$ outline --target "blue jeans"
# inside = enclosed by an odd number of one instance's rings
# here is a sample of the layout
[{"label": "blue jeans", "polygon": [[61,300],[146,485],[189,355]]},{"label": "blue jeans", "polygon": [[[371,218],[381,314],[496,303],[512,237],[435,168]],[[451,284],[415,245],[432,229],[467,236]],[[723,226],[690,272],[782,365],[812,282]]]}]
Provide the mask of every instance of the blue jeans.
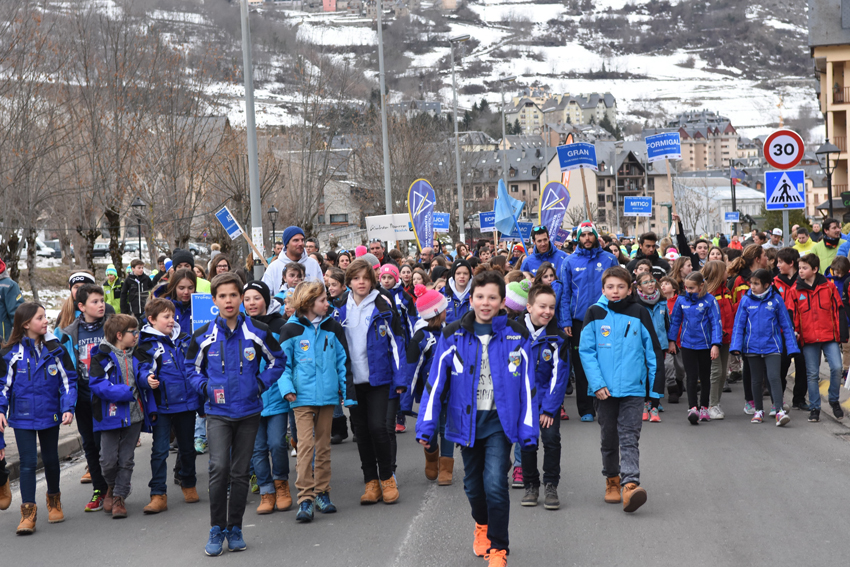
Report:
[{"label": "blue jeans", "polygon": [[819,370],[822,351],[830,369],[830,383],[828,391],[828,398],[830,403],[839,401],[839,392],[842,370],[842,360],[839,343],[835,342],[804,344],[802,351],[805,359],[810,407],[819,410],[821,406],[821,397],[819,389]]},{"label": "blue jeans", "polygon": [[[260,490],[260,494],[273,494],[275,491],[274,480],[282,481],[287,480],[290,472],[289,459],[285,438],[287,420],[292,411],[279,414],[261,417],[258,431],[255,440],[252,459],[252,464]],[[271,466],[269,466],[269,455],[271,455]]]},{"label": "blue jeans", "polygon": [[151,496],[156,495],[165,495],[167,491],[167,462],[170,446],[170,432],[173,425],[179,453],[181,488],[192,488],[196,486],[196,472],[195,463],[196,455],[193,445],[193,433],[195,422],[195,410],[170,414],[159,413],[153,425],[153,441],[151,455],[151,467],[152,477],[149,483]]},{"label": "blue jeans", "polygon": [[487,536],[491,542],[491,548],[509,551],[509,538],[508,534],[510,503],[507,475],[510,469],[510,460],[511,442],[502,431],[481,439],[476,439],[472,447],[461,447],[461,453],[465,469],[464,488],[471,507],[472,517],[477,524],[488,526]]},{"label": "blue jeans", "polygon": [[207,441],[206,428],[206,418],[204,417],[196,416],[195,420],[194,435],[194,439],[199,439],[205,442]]},{"label": "blue jeans", "polygon": [[343,409],[342,404],[336,404],[334,407],[333,418],[337,418],[346,416],[345,415]]},{"label": "blue jeans", "polygon": [[15,437],[19,453],[20,465],[20,490],[23,503],[36,503],[35,497],[36,489],[36,473],[38,462],[37,438],[41,448],[42,460],[44,465],[48,494],[57,494],[61,491],[59,487],[60,469],[58,450],[59,425],[47,429],[38,430],[14,429]]}]

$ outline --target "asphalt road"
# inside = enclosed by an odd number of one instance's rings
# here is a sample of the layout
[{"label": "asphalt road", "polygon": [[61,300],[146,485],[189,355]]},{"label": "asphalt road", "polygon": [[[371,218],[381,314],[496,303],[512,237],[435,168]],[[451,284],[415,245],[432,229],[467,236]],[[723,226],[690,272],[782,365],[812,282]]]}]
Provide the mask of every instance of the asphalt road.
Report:
[{"label": "asphalt road", "polygon": [[[825,418],[818,425],[805,422],[806,413],[792,411],[793,421],[785,428],[776,428],[770,421],[754,426],[739,408],[740,387],[735,393],[724,396],[727,419],[693,427],[685,421],[685,405],[669,406],[660,424],[645,423],[641,443],[642,484],[648,492],[648,503],[632,516],[623,513],[621,506],[605,505],[597,423],[562,422],[563,445],[560,511],[520,507],[521,490],[512,490],[510,565],[682,566],[795,565],[830,564],[845,554],[846,487],[850,469],[850,430]],[[137,451],[133,492],[127,501],[129,518],[115,521],[103,513],[83,513],[92,488],[77,482],[85,464],[80,460],[63,470],[62,485],[66,522],[54,525],[47,524],[43,480],[38,487],[39,522],[34,536],[15,537],[21,499],[15,485],[13,507],[0,514],[0,556],[4,565],[196,565],[208,561],[242,565],[477,566],[485,564],[470,551],[473,525],[462,487],[462,464],[457,451],[454,486],[438,487],[424,478],[422,453],[410,431],[399,436],[399,474],[401,500],[395,505],[359,506],[362,479],[355,445],[350,440],[332,449],[333,467],[332,497],[340,512],[334,515],[317,515],[313,524],[297,525],[294,510],[259,517],[255,512],[260,496],[251,494],[243,526],[249,550],[212,559],[202,555],[208,532],[207,473],[199,475],[200,504],[184,504],[178,487],[169,484],[169,510],[157,516],[144,516],[141,510],[148,500],[150,436]],[[199,458],[199,470],[206,471],[205,456]]]}]

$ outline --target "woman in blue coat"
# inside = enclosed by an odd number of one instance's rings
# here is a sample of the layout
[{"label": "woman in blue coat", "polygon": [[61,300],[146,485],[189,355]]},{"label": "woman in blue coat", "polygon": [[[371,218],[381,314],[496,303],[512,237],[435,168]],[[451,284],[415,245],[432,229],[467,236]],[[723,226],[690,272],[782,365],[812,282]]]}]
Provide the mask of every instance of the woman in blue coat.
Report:
[{"label": "woman in blue coat", "polygon": [[[48,523],[64,522],[59,489],[60,470],[58,451],[59,424],[71,425],[77,396],[75,366],[69,354],[48,330],[48,320],[44,309],[40,304],[29,302],[21,305],[16,311],[9,340],[0,352],[0,432],[8,426],[13,427],[20,456],[20,489],[22,498],[21,521],[17,529],[19,536],[35,532],[36,516],[36,472],[38,456],[37,441],[40,446],[47,484]],[[0,460],[5,459],[5,441],[0,433]]]}]

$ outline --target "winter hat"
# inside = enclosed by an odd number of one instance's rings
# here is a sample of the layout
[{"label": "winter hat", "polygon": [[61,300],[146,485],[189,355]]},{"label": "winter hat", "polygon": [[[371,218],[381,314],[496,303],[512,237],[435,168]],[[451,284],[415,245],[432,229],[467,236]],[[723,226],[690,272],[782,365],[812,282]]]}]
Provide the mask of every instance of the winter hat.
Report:
[{"label": "winter hat", "polygon": [[397,283],[400,279],[399,269],[394,265],[389,263],[381,267],[380,274],[382,276],[386,274],[392,275]]},{"label": "winter hat", "polygon": [[670,261],[674,261],[679,258],[679,255],[676,249],[671,247],[667,249],[667,252],[664,257],[668,260]]},{"label": "winter hat", "polygon": [[380,262],[377,257],[370,253],[366,253],[358,257],[358,259],[362,259],[366,261],[373,268],[380,267]]},{"label": "winter hat", "polygon": [[470,278],[470,282],[473,274],[473,270],[470,263],[464,259],[458,259],[452,264],[450,274],[450,278],[454,278],[456,270],[460,267],[467,267],[469,274]]},{"label": "winter hat", "polygon": [[118,273],[114,265],[113,264],[109,264],[106,269],[106,276],[113,275],[117,277]]},{"label": "winter hat", "polygon": [[185,263],[189,264],[190,268],[194,269],[194,259],[193,255],[189,251],[181,249],[176,249],[172,255],[172,262],[175,267],[181,263]]},{"label": "winter hat", "polygon": [[423,285],[419,284],[414,287],[414,295],[417,297],[416,302],[416,307],[422,319],[429,320],[435,317],[447,309],[447,297],[435,290],[429,290]]},{"label": "winter hat", "polygon": [[583,221],[579,226],[577,230],[577,236],[579,237],[585,233],[592,233],[598,240],[599,235],[594,225],[591,221]]},{"label": "winter hat", "polygon": [[164,262],[165,270],[166,272],[170,270],[173,266],[173,262],[170,258],[166,258]]},{"label": "winter hat", "polygon": [[359,258],[366,254],[368,250],[366,246],[360,245],[355,248],[355,258]]},{"label": "winter hat", "polygon": [[294,226],[289,226],[284,230],[282,238],[282,242],[285,250],[291,238],[297,235],[305,236],[304,232],[300,227]]},{"label": "winter hat", "polygon": [[262,297],[265,302],[266,307],[267,311],[270,305],[271,298],[270,289],[267,284],[266,284],[260,280],[256,280],[246,284],[243,289],[243,293],[249,290],[254,290],[258,292]]},{"label": "winter hat", "polygon": [[448,270],[447,268],[438,265],[431,269],[430,274],[431,280],[434,281],[443,277],[447,274]]},{"label": "winter hat", "polygon": [[505,304],[507,308],[517,312],[521,312],[526,308],[528,301],[528,293],[531,286],[531,282],[528,279],[517,282],[512,282],[507,285]]},{"label": "winter hat", "polygon": [[68,281],[70,290],[74,285],[79,283],[86,284],[96,284],[96,280],[91,274],[84,272],[75,272],[69,277]]}]

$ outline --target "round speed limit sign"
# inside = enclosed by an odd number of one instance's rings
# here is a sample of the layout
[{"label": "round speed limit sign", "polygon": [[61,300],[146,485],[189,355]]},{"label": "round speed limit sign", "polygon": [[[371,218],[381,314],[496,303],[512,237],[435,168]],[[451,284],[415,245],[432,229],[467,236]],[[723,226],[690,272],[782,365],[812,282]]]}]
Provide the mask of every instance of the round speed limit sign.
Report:
[{"label": "round speed limit sign", "polygon": [[779,130],[769,135],[765,141],[763,149],[765,158],[770,165],[778,169],[789,169],[795,166],[801,161],[804,150],[804,146],[802,138],[796,133],[790,130]]}]

